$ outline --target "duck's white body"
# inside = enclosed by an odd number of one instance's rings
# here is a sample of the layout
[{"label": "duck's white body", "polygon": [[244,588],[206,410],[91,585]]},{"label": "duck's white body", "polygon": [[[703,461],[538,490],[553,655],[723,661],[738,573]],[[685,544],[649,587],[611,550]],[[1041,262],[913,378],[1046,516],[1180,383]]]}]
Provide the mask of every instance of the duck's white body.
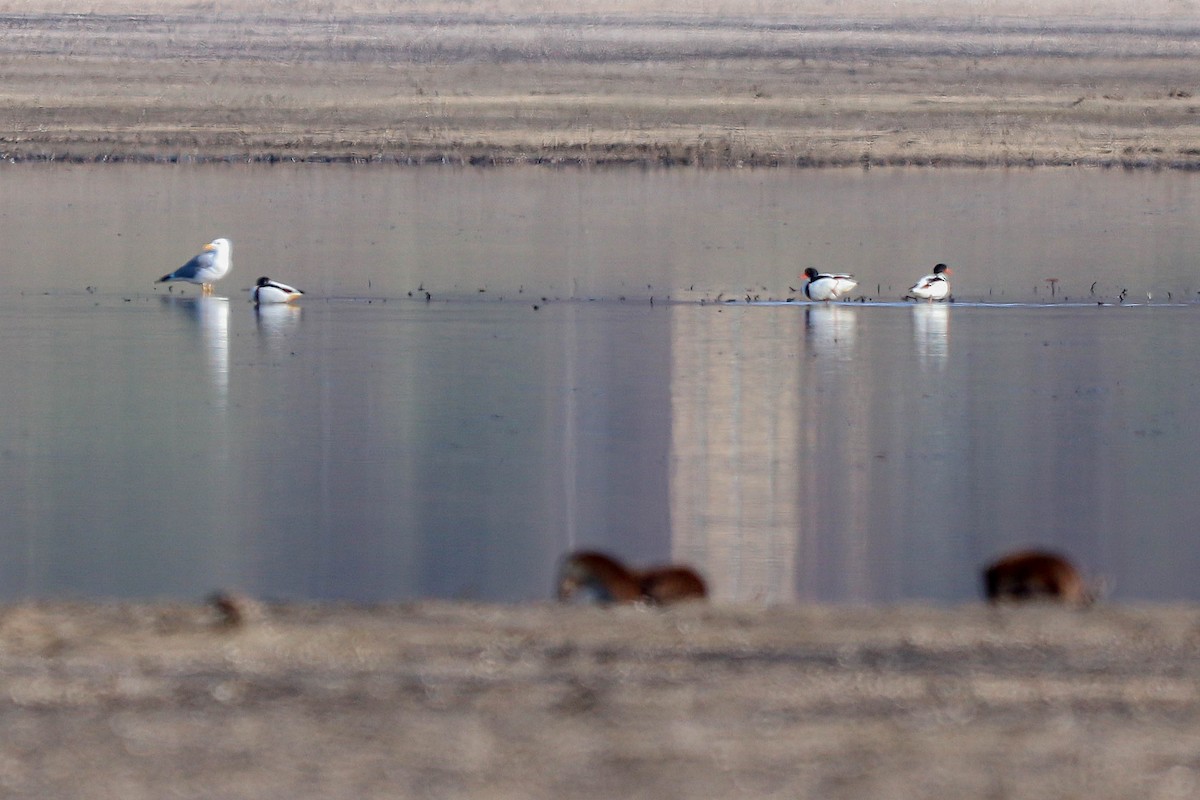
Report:
[{"label": "duck's white body", "polygon": [[218,238],[203,247],[202,251],[172,273],[163,276],[156,282],[183,281],[200,285],[204,294],[211,294],[213,282],[225,276],[231,268],[231,241],[224,238]]},{"label": "duck's white body", "polygon": [[914,286],[909,289],[907,296],[918,299],[934,301],[946,299],[949,295],[950,289],[948,280],[946,276],[951,271],[943,264],[939,264],[934,267],[934,272],[921,278]]},{"label": "duck's white body", "polygon": [[804,293],[810,300],[819,301],[829,301],[841,299],[848,294],[858,285],[851,275],[839,274],[820,273],[814,268],[807,268],[804,275],[809,279],[804,288]]},{"label": "duck's white body", "polygon": [[303,295],[302,291],[286,284],[271,280],[265,276],[259,278],[251,293],[251,299],[257,304],[283,304],[292,302],[298,299]]}]

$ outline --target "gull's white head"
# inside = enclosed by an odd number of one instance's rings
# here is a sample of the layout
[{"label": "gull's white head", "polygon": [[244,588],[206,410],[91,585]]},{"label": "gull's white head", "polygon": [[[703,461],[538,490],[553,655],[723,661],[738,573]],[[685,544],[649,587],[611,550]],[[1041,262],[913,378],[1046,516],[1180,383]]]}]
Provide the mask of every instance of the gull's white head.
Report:
[{"label": "gull's white head", "polygon": [[231,253],[232,245],[230,240],[225,238],[218,238],[204,246],[203,250],[207,252],[213,252],[215,257],[213,263],[212,268],[214,275],[212,280],[222,277],[228,272],[231,266]]}]

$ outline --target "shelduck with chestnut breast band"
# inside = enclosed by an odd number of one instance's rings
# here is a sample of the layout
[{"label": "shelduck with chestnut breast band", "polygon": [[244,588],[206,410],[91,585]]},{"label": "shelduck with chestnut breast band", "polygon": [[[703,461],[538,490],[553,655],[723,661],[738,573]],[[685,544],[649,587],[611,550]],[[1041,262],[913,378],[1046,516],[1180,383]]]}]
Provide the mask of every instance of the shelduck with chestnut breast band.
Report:
[{"label": "shelduck with chestnut breast band", "polygon": [[923,277],[913,286],[909,290],[905,298],[934,301],[943,300],[949,296],[950,287],[946,276],[953,273],[946,264],[939,263],[934,268],[932,273]]},{"label": "shelduck with chestnut breast band", "polygon": [[291,286],[275,281],[264,276],[259,278],[251,292],[251,299],[256,305],[273,304],[284,304],[296,301],[305,293]]}]

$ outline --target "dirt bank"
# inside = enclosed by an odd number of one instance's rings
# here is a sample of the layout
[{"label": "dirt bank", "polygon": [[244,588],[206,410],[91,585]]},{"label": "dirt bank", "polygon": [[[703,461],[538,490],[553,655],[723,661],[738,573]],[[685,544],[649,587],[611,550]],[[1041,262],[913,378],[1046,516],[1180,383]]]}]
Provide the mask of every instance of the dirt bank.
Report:
[{"label": "dirt bank", "polygon": [[1062,798],[1194,797],[1200,778],[1200,689],[1194,669],[1200,650],[1200,611],[1190,608],[1064,610],[1051,608],[744,609],[697,606],[660,611],[424,604],[386,608],[277,607],[239,628],[221,628],[212,609],[198,605],[61,605],[9,607],[0,612],[0,794],[6,797],[164,798],[571,797]]},{"label": "dirt bank", "polygon": [[398,12],[370,2],[279,4],[161,2],[146,9],[116,0],[88,3],[0,3],[0,155],[10,160],[369,161],[408,163],[619,163],[710,166],[883,164],[978,165],[1092,164],[1192,168],[1200,166],[1199,10],[1187,3],[1150,3],[1134,20],[1114,2],[1019,2],[894,4],[867,0],[797,11],[772,0],[749,4],[716,0],[680,11],[678,4],[585,0],[564,13],[530,0],[404,4]]}]

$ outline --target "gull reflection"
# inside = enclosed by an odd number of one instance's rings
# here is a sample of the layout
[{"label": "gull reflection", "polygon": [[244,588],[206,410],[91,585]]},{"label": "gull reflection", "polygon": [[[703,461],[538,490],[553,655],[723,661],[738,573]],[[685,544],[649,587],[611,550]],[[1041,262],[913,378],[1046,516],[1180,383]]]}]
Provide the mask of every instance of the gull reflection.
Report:
[{"label": "gull reflection", "polygon": [[228,402],[229,374],[229,303],[226,297],[203,296],[199,297],[161,297],[164,303],[179,310],[195,323],[198,329],[198,340],[203,343],[213,386],[216,391],[217,404],[224,408]]},{"label": "gull reflection", "polygon": [[941,364],[948,355],[948,335],[949,307],[945,304],[918,303],[913,307],[914,335],[918,356],[922,363],[930,363]]},{"label": "gull reflection", "polygon": [[852,356],[856,338],[857,308],[842,304],[828,304],[805,309],[805,342],[810,355],[821,356],[832,356],[840,360],[849,360]]}]

